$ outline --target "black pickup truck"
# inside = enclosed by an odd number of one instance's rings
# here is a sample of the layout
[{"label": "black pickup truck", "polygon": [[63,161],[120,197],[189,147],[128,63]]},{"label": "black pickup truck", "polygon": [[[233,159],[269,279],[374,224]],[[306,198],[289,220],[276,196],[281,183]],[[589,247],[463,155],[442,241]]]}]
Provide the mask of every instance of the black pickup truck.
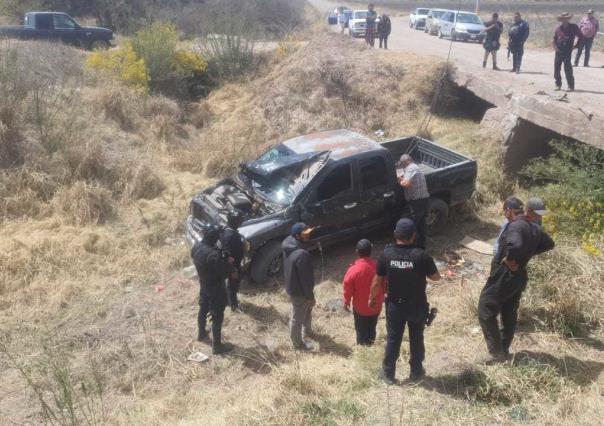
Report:
[{"label": "black pickup truck", "polygon": [[24,40],[34,40],[57,41],[91,50],[100,49],[105,49],[111,46],[114,36],[113,31],[104,28],[83,26],[79,25],[74,19],[65,13],[57,12],[30,12],[25,15],[24,26],[0,26],[0,37],[14,38]]},{"label": "black pickup truck", "polygon": [[202,236],[204,223],[225,224],[227,211],[236,209],[244,213],[246,220],[239,230],[248,242],[246,261],[252,281],[261,284],[281,270],[281,243],[293,223],[303,221],[315,227],[311,241],[316,246],[362,236],[378,229],[393,225],[404,212],[405,202],[403,191],[397,180],[397,159],[404,153],[409,153],[424,172],[431,197],[428,209],[427,222],[429,232],[433,234],[442,230],[446,225],[449,207],[467,201],[474,192],[477,172],[477,162],[427,140],[413,137],[389,141],[381,144],[349,130],[338,130],[312,134],[291,139],[275,146],[254,161],[242,164],[239,173],[204,190],[192,200],[186,228],[186,238],[191,245]]}]

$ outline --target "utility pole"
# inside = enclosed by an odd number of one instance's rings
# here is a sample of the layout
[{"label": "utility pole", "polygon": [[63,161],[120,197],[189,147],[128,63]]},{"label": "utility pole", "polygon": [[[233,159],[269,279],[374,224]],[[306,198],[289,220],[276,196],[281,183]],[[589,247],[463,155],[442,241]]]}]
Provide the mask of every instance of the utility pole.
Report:
[{"label": "utility pole", "polygon": [[481,0],[476,0],[475,13],[478,14],[479,12],[479,1]]}]

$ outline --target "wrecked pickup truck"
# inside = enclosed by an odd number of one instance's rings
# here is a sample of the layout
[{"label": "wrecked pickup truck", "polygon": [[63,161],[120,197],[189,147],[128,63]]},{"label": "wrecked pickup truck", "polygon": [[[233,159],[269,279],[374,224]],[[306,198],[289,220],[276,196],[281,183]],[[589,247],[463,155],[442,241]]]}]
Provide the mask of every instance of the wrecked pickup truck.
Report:
[{"label": "wrecked pickup truck", "polygon": [[428,233],[440,232],[446,224],[449,207],[467,201],[475,190],[477,166],[475,161],[427,140],[413,137],[378,143],[350,130],[336,130],[303,136],[288,140],[273,147],[254,161],[242,164],[239,173],[204,190],[192,200],[186,228],[186,238],[191,245],[200,238],[205,223],[225,225],[227,212],[233,208],[243,213],[246,219],[239,231],[247,241],[248,249],[245,262],[252,280],[260,285],[281,271],[281,243],[294,222],[302,221],[316,228],[312,235],[311,246],[320,247],[342,240],[362,236],[386,226],[392,226],[404,211],[405,201],[402,188],[398,185],[396,163],[402,153],[409,153],[425,173],[430,196],[427,218]]}]

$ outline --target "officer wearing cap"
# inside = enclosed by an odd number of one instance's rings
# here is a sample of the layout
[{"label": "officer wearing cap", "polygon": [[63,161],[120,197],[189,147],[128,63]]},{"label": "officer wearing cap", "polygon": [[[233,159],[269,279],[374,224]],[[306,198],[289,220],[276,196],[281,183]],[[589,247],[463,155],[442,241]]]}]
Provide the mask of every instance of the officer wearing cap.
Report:
[{"label": "officer wearing cap", "polygon": [[197,242],[192,249],[191,253],[197,272],[200,284],[200,291],[198,319],[198,341],[205,341],[209,338],[206,328],[207,315],[211,313],[212,323],[212,351],[215,355],[224,353],[232,350],[232,345],[222,343],[221,334],[224,313],[227,303],[227,296],[225,282],[228,272],[228,263],[222,254],[216,247],[220,233],[220,229],[210,224],[204,231],[202,240]]},{"label": "officer wearing cap", "polygon": [[[536,255],[553,249],[554,241],[543,231],[541,227],[524,214],[522,201],[514,197],[509,197],[504,203],[504,213],[508,221],[498,238],[489,276],[479,298],[478,311],[479,320],[484,336],[489,354],[487,362],[503,362],[510,356],[509,350],[515,333],[520,300],[528,281],[526,267],[531,258]],[[500,315],[502,328],[500,331],[498,319]]]},{"label": "officer wearing cap", "polygon": [[233,312],[239,311],[239,303],[237,295],[241,280],[241,265],[244,254],[244,240],[238,230],[243,222],[243,215],[237,210],[228,211],[227,218],[227,222],[228,226],[220,233],[220,241],[222,249],[227,253],[229,262],[231,267],[231,272],[227,279],[227,288],[228,304]]},{"label": "officer wearing cap", "polygon": [[543,216],[549,215],[549,211],[546,209],[544,200],[540,198],[536,197],[532,197],[527,201],[526,205],[525,214],[528,220],[532,221],[541,225]]},{"label": "officer wearing cap", "polygon": [[304,243],[309,240],[312,230],[305,224],[300,222],[293,225],[291,229],[291,233],[282,243],[284,279],[285,289],[290,298],[292,305],[292,310],[290,322],[290,338],[295,349],[308,350],[312,348],[304,342],[303,335],[309,338],[312,334],[312,309],[315,305],[314,288],[315,282],[312,261],[310,254],[304,247]]},{"label": "officer wearing cap", "polygon": [[426,375],[422,365],[425,354],[423,331],[426,324],[428,305],[426,291],[427,278],[436,281],[440,280],[440,276],[433,259],[422,249],[414,245],[417,237],[415,224],[410,219],[404,218],[397,222],[394,232],[395,244],[387,246],[377,262],[376,276],[373,280],[370,297],[370,307],[375,308],[377,297],[381,289],[387,292],[386,307],[387,341],[382,371],[380,377],[387,385],[396,383],[395,375],[405,324],[408,328],[410,344],[410,379],[415,381]]}]

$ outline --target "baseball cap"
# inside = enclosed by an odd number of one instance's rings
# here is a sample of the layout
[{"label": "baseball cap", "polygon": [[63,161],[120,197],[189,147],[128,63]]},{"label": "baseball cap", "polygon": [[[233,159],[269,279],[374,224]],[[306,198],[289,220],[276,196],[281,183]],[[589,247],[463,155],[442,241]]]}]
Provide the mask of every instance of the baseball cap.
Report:
[{"label": "baseball cap", "polygon": [[505,200],[503,205],[504,209],[516,210],[520,210],[524,208],[523,202],[519,199],[515,197],[511,196],[513,197],[509,197]]},{"label": "baseball cap", "polygon": [[594,14],[594,9],[590,9],[586,12],[589,14]]},{"label": "baseball cap", "polygon": [[357,242],[356,249],[359,251],[370,251],[372,248],[372,243],[367,239],[362,239]]},{"label": "baseball cap", "polygon": [[534,197],[530,198],[529,198],[526,205],[527,209],[534,211],[537,215],[542,216],[549,214],[549,211],[546,209],[544,201],[542,198]]},{"label": "baseball cap", "polygon": [[291,235],[296,235],[302,233],[307,227],[307,225],[306,224],[302,222],[298,222],[293,225],[291,229]]},{"label": "baseball cap", "polygon": [[395,232],[399,234],[402,238],[406,239],[410,239],[415,231],[415,226],[414,222],[410,219],[406,218],[401,218],[397,223],[395,228]]}]

